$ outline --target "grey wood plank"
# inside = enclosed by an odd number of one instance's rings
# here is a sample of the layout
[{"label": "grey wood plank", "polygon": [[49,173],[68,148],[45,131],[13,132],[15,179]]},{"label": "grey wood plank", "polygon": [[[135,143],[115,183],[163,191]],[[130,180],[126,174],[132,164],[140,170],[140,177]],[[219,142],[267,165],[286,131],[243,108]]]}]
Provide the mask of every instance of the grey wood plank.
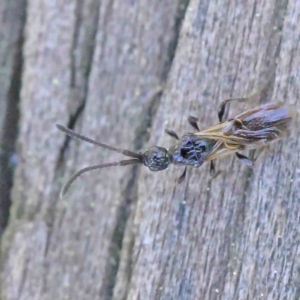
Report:
[{"label": "grey wood plank", "polygon": [[[167,172],[151,173],[142,169],[139,185],[137,214],[134,221],[136,228],[131,285],[128,299],[297,299],[299,295],[299,234],[299,142],[297,138],[300,118],[296,117],[294,126],[288,139],[274,145],[274,154],[265,153],[257,160],[253,172],[232,157],[224,158],[216,166],[224,171],[220,176],[210,182],[208,163],[197,170],[189,169],[187,181],[175,188],[174,181],[182,171],[171,166]],[[192,0],[189,4],[168,83],[151,132],[151,144],[168,145],[172,141],[162,132],[165,126],[176,131],[180,135],[194,130],[188,125],[187,118],[190,114],[200,118],[200,128],[217,123],[217,105],[226,98],[244,96],[257,90],[270,80],[269,98],[260,100],[283,101],[299,112],[299,85],[297,85],[299,50],[298,24],[295,20],[299,17],[299,3],[295,1],[242,2],[222,1],[204,1]],[[232,106],[231,115],[248,107],[255,106],[257,103]]]},{"label": "grey wood plank", "polygon": [[177,1],[73,1],[63,0],[59,2],[28,0],[24,54],[24,71],[22,82],[20,132],[18,142],[20,147],[18,167],[16,171],[12,196],[13,202],[10,219],[2,244],[2,294],[4,299],[107,299],[113,296],[113,290],[118,277],[118,289],[122,295],[126,294],[127,278],[118,267],[123,237],[131,206],[136,200],[137,169],[115,169],[87,174],[76,181],[62,202],[57,197],[62,184],[72,172],[83,166],[103,161],[121,159],[116,155],[77,141],[70,141],[55,127],[55,123],[61,123],[89,136],[108,143],[137,150],[147,142],[151,119],[159,102],[159,87],[164,84],[176,45],[177,31],[180,21],[179,13],[181,9]]}]

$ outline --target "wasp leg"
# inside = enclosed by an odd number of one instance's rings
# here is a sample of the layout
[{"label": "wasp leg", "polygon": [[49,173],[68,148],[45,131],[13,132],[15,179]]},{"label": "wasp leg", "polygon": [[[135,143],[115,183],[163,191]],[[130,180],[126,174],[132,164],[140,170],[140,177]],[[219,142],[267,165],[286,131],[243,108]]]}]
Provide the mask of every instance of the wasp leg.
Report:
[{"label": "wasp leg", "polygon": [[176,138],[174,139],[179,140],[179,138],[177,134],[173,131],[171,130],[165,129],[165,132],[170,136],[173,138]]},{"label": "wasp leg", "polygon": [[198,131],[200,131],[200,130],[197,123],[199,120],[198,118],[191,116],[189,116],[188,119],[189,124],[195,129]]},{"label": "wasp leg", "polygon": [[253,167],[254,162],[255,161],[251,159],[237,152],[236,151],[236,155],[239,160],[244,164],[245,164],[250,167]]},{"label": "wasp leg", "polygon": [[214,160],[210,161],[210,175],[212,179],[216,178],[222,171],[221,170],[217,171],[216,172],[214,161],[212,161]]},{"label": "wasp leg", "polygon": [[185,180],[187,167],[186,166],[181,176],[177,179],[176,178],[176,183],[179,185],[180,184]]},{"label": "wasp leg", "polygon": [[270,145],[266,145],[268,146],[262,147],[256,150],[254,154],[255,154],[253,161],[256,161],[263,151],[264,152],[266,149],[270,154],[274,154],[274,149],[271,149]]},{"label": "wasp leg", "polygon": [[225,118],[224,118],[226,107],[228,104],[228,103],[233,101],[240,102],[244,102],[248,101],[252,99],[251,95],[250,97],[241,98],[237,98],[227,99],[221,102],[221,104],[219,106],[218,113],[218,117],[220,122],[224,121]]},{"label": "wasp leg", "polygon": [[253,93],[253,94],[246,97],[240,98],[233,98],[222,101],[219,107],[218,113],[218,117],[220,122],[224,121],[225,118],[224,117],[226,107],[228,103],[233,101],[240,102],[252,101],[262,95],[266,94],[270,84],[270,82],[269,82],[264,86],[257,92]]},{"label": "wasp leg", "polygon": [[263,151],[264,153],[264,150],[268,147],[262,147],[256,150],[255,151],[253,155],[253,161],[255,162],[262,153]]},{"label": "wasp leg", "polygon": [[225,126],[223,130],[223,134],[227,136],[231,135],[238,129],[243,128],[243,124],[241,120],[239,119],[233,119],[228,122],[228,125]]}]

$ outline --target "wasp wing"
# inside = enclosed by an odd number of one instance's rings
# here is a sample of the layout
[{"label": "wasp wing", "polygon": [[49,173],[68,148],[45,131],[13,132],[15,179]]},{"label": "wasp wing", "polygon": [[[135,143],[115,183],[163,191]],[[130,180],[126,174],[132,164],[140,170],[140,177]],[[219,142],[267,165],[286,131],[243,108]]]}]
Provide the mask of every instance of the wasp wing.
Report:
[{"label": "wasp wing", "polygon": [[[244,112],[238,115],[233,119],[217,124],[194,134],[203,138],[207,138],[223,142],[227,148],[236,149],[240,146],[242,148],[256,148],[264,146],[269,143],[279,139],[287,133],[291,123],[292,117],[292,112],[280,102],[278,103],[270,103],[259,106]],[[231,127],[231,131],[227,129]]]}]

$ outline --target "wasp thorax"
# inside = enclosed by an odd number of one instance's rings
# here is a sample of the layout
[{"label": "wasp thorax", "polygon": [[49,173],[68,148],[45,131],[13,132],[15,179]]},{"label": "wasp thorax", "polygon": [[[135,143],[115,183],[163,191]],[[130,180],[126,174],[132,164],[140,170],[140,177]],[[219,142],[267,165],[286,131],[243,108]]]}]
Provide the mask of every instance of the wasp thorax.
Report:
[{"label": "wasp thorax", "polygon": [[213,140],[200,138],[195,135],[191,134],[185,134],[181,139],[175,146],[171,147],[169,151],[172,159],[172,163],[179,165],[189,165],[195,167],[201,166],[207,157],[211,152],[216,142]]},{"label": "wasp thorax", "polygon": [[158,171],[166,169],[169,166],[170,162],[170,158],[167,149],[160,147],[155,146],[153,147],[152,147],[144,153],[144,159],[143,163],[152,171]]}]

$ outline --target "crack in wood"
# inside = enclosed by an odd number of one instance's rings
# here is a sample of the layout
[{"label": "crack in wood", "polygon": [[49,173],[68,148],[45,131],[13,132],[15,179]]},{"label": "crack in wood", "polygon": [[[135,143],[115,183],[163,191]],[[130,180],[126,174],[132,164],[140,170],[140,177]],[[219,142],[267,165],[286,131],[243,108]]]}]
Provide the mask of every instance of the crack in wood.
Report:
[{"label": "crack in wood", "polygon": [[5,145],[4,151],[1,151],[0,156],[0,234],[0,238],[9,221],[9,211],[11,203],[11,198],[10,194],[13,183],[13,175],[15,168],[11,163],[12,156],[16,154],[16,144],[18,133],[18,126],[20,114],[19,109],[21,86],[21,80],[23,65],[23,56],[24,26],[26,18],[26,2],[24,1],[21,6],[19,13],[20,13],[19,36],[15,44],[15,54],[13,60],[13,68],[10,82],[10,86],[7,95],[7,104],[3,128],[3,133],[1,137],[1,144]]}]

